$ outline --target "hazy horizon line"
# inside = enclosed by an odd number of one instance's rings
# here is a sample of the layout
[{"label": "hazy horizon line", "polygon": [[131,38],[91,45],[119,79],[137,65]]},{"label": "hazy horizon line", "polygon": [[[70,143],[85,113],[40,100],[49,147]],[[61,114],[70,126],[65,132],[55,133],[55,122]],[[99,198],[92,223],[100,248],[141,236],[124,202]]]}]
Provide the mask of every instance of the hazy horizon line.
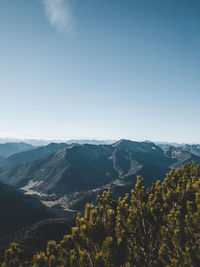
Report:
[{"label": "hazy horizon line", "polygon": [[200,144],[200,142],[182,142],[178,141],[162,140],[141,139],[135,138],[108,138],[90,137],[54,137],[56,138],[50,137],[38,137],[34,136],[28,137],[12,137],[0,136],[0,140],[9,141],[13,142],[16,141],[44,141],[48,142],[52,141],[61,142],[65,141],[67,142],[72,140],[89,141],[101,141],[116,142],[120,140],[127,140],[139,142],[147,142],[158,143],[185,144]]}]

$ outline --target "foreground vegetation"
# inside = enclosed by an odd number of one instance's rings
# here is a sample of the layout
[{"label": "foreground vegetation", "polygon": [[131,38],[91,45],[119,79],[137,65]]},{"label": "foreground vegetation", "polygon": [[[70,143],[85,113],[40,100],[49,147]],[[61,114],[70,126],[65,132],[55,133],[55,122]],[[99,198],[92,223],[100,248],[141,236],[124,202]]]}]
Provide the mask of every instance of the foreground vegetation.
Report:
[{"label": "foreground vegetation", "polygon": [[49,241],[47,245],[46,251],[35,254],[31,260],[26,258],[26,254],[16,243],[12,243],[10,248],[5,251],[4,261],[2,267],[26,266],[43,267],[65,267],[104,267],[165,266],[181,266],[196,267],[200,266],[200,167],[190,163],[177,170],[172,169],[162,183],[158,181],[149,188],[145,189],[142,178],[138,177],[135,188],[131,193],[131,197],[127,194],[124,198],[117,201],[112,199],[112,195],[110,190],[97,197],[97,206],[86,205],[84,217],[78,215],[76,225],[72,230],[71,235],[66,235],[60,243]]}]

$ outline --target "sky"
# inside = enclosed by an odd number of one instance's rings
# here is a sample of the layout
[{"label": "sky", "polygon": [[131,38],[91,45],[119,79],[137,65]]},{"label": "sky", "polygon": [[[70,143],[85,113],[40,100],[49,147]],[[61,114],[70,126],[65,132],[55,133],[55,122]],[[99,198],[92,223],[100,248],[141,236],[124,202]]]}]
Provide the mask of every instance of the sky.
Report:
[{"label": "sky", "polygon": [[194,0],[16,0],[0,0],[0,137],[58,139],[84,138],[99,139],[121,139],[200,143],[200,28],[200,0]]}]

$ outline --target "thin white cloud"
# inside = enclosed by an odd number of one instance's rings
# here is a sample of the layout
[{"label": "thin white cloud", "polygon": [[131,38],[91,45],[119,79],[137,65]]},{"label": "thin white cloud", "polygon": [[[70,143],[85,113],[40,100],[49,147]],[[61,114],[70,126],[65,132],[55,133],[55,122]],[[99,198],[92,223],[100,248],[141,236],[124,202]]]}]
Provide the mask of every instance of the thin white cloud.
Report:
[{"label": "thin white cloud", "polygon": [[55,27],[56,29],[60,31],[64,31],[69,33],[72,32],[73,27],[72,8],[70,2],[70,0],[43,0],[44,7],[45,9],[45,13],[51,25]]}]

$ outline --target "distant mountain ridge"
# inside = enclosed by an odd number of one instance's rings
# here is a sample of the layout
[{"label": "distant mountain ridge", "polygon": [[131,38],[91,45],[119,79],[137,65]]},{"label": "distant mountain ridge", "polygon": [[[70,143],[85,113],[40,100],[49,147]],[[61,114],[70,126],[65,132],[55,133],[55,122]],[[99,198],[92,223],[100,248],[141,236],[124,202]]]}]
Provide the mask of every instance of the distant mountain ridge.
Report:
[{"label": "distant mountain ridge", "polygon": [[197,156],[200,156],[200,145],[198,144],[194,145],[190,145],[186,144],[180,147],[183,151],[185,151],[189,152]]},{"label": "distant mountain ridge", "polygon": [[193,160],[200,163],[200,157],[179,148],[171,147],[163,149],[151,142],[137,142],[126,140],[122,140],[110,145],[93,145],[89,144],[79,145],[73,145],[57,151],[35,161],[20,165],[1,174],[0,180],[18,188],[23,188],[27,194],[35,194],[48,206],[59,206],[67,209],[78,210],[82,210],[86,202],[90,202],[95,201],[97,195],[107,188],[111,187],[116,197],[130,191],[134,186],[137,175],[143,176],[145,184],[149,185],[154,182],[159,178],[163,178],[171,167],[180,167],[185,163]]},{"label": "distant mountain ridge", "polygon": [[56,139],[26,139],[8,138],[0,138],[0,144],[9,143],[19,143],[21,142],[35,146],[45,146],[51,143],[63,143],[70,144],[74,143],[81,144],[110,144],[116,142],[116,140],[111,140],[107,139],[103,140],[93,139]]},{"label": "distant mountain ridge", "polygon": [[187,144],[183,143],[183,144],[176,143],[160,142],[156,142],[154,143],[163,149],[167,149],[171,147],[179,148],[183,150],[184,151],[186,151],[198,156],[200,156],[200,144]]},{"label": "distant mountain ridge", "polygon": [[19,152],[12,155],[5,160],[2,160],[2,162],[0,158],[0,173],[9,169],[13,168],[17,166],[25,163],[34,161],[42,158],[49,154],[65,148],[69,146],[68,144],[64,143],[51,143],[51,144],[37,148],[35,148],[31,150]]},{"label": "distant mountain ridge", "polygon": [[22,142],[17,143],[13,142],[12,143],[8,143],[0,144],[0,157],[2,158],[6,158],[16,153],[22,152],[23,151],[27,151],[35,148],[35,147],[29,144]]}]

